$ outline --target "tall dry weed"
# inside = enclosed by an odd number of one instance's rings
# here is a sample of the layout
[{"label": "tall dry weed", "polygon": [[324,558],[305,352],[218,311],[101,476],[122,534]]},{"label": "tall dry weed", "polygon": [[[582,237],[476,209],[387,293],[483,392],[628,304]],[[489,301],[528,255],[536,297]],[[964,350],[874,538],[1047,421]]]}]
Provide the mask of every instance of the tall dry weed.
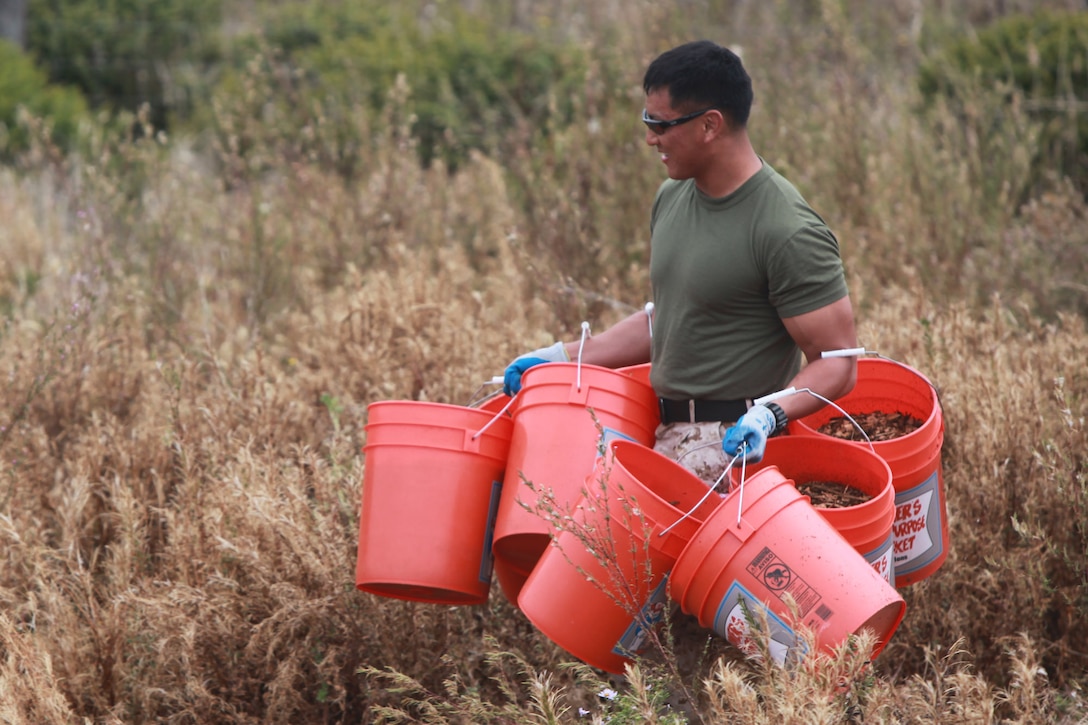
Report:
[{"label": "tall dry weed", "polygon": [[[638,127],[640,70],[656,50],[697,33],[739,42],[758,84],[753,132],[768,160],[792,177],[840,234],[865,348],[915,366],[937,385],[946,426],[942,457],[950,524],[949,556],[939,573],[905,589],[907,617],[879,658],[866,665],[863,646],[788,673],[716,652],[681,670],[704,722],[1079,722],[1085,719],[1087,496],[1085,471],[1088,337],[1083,316],[1083,201],[1058,179],[1041,190],[1025,187],[1020,173],[1035,132],[1013,106],[1001,125],[961,124],[943,108],[917,115],[909,85],[910,63],[922,49],[912,24],[960,21],[951,5],[824,3],[805,5],[808,33],[792,3],[735,3],[728,10],[689,7],[666,18],[663,6],[640,2],[641,19],[612,5],[576,10],[560,0],[542,5],[504,4],[512,23],[576,11],[589,47],[601,36],[576,123],[509,159],[474,157],[455,175],[418,166],[394,97],[385,117],[357,119],[373,145],[369,166],[350,179],[296,153],[239,108],[224,105],[216,156],[198,142],[149,134],[99,145],[89,159],[62,159],[41,145],[16,169],[0,170],[0,609],[0,716],[12,722],[513,722],[630,722],[681,717],[661,705],[676,681],[650,657],[617,683],[570,660],[495,589],[486,606],[457,608],[379,598],[353,588],[367,404],[387,398],[465,403],[515,355],[576,333],[584,319],[596,330],[646,302],[647,207],[661,175]],[[995,2],[960,8],[974,19],[1001,11]],[[979,113],[996,109],[983,89],[976,89]]]}]

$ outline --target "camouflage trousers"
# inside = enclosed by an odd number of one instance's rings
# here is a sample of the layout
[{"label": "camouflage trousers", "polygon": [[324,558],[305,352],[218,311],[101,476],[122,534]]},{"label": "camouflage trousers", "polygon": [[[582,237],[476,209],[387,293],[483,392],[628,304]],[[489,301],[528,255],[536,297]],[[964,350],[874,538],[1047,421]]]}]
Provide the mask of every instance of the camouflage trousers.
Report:
[{"label": "camouflage trousers", "polygon": [[[660,424],[655,431],[656,440],[654,449],[683,466],[709,485],[714,485],[721,478],[727,464],[721,445],[724,431],[733,423],[710,422],[688,423]],[[728,491],[728,481],[722,481],[717,487],[720,492]]]}]

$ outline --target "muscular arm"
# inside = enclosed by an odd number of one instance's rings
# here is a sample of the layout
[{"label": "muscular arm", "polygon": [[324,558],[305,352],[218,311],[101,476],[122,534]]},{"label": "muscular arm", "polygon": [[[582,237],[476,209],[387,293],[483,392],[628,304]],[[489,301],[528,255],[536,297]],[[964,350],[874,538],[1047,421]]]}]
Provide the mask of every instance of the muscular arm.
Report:
[{"label": "muscular arm", "polygon": [[[587,339],[582,352],[582,363],[612,368],[642,364],[650,361],[651,351],[651,341],[647,314],[643,311],[639,311],[618,322],[602,332]],[[573,362],[578,360],[580,341],[565,342],[566,351]]]},{"label": "muscular arm", "polygon": [[[812,312],[784,319],[784,325],[805,356],[806,364],[789,384],[797,389],[807,388],[830,400],[835,400],[851,391],[856,381],[857,358],[821,358],[821,352],[858,347],[852,306],[848,296],[838,301]],[[801,393],[776,400],[791,420],[807,415],[823,407],[826,403],[810,395]]]}]

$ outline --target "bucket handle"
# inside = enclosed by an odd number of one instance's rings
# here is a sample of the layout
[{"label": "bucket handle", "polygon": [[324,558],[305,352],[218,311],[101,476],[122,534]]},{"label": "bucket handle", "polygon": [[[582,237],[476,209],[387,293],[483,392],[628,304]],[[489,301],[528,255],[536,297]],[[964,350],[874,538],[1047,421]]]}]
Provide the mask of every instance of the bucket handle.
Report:
[{"label": "bucket handle", "polygon": [[514,398],[512,397],[481,429],[473,434],[470,440],[476,440],[481,435],[501,417],[503,416],[514,402]]},{"label": "bucket handle", "polygon": [[[738,486],[738,502],[737,525],[740,526],[743,513],[743,495],[746,476],[746,461],[744,455],[746,451],[747,443],[743,441],[737,454],[729,461],[722,473],[699,502],[676,521],[659,533],[659,536],[663,536],[674,527],[694,513],[718,487],[737,461],[741,460],[741,474]],[[802,392],[810,394],[839,411],[856,427],[875,454],[875,447],[868,435],[858,422],[836,403],[817,393],[808,388],[799,389],[791,387],[753,400],[754,405],[764,404],[782,397]],[[677,460],[699,448],[717,444],[717,442],[712,442],[690,449],[680,456]],[[857,354],[852,349],[838,352]]]},{"label": "bucket handle", "polygon": [[502,385],[505,379],[501,376],[496,376],[487,381],[482,383],[478,389],[474,392],[466,406],[472,408],[479,408],[504,393],[501,388],[493,390],[491,392],[484,394],[480,397],[485,387],[489,385]]},{"label": "bucket handle", "polygon": [[[481,394],[483,388],[489,385],[504,385],[504,376],[493,376],[490,380],[483,383],[473,394],[469,406],[474,407],[480,406],[502,393],[502,390],[496,390],[477,400],[477,396]],[[581,322],[582,334],[579,345],[577,360],[577,369],[576,386],[580,391],[581,387],[581,370],[584,345],[587,338],[591,336],[590,327],[587,321]]]},{"label": "bucket handle", "polygon": [[[502,389],[493,391],[479,400],[475,400],[485,386],[503,384],[505,379],[501,376],[493,376],[491,380],[482,384],[472,396],[474,402],[469,402],[469,407],[478,407],[493,399],[502,393]],[[581,391],[581,379],[582,357],[585,342],[587,338],[591,336],[589,323],[584,320],[581,324],[582,334],[579,346],[577,365],[576,390]],[[492,419],[471,437],[473,441],[481,435],[499,418],[504,415],[514,402],[514,396],[496,413]]]},{"label": "bucket handle", "polygon": [[820,400],[826,404],[834,408],[844,416],[859,432],[865,440],[873,453],[876,453],[875,446],[865,430],[855,419],[840,406],[833,401],[813,391],[809,388],[796,388],[790,387],[753,400],[753,405],[760,405],[771,402],[780,398],[799,393],[806,393]]},{"label": "bucket handle", "polygon": [[[743,442],[738,452],[727,464],[723,472],[706,493],[693,507],[677,520],[661,531],[657,536],[663,536],[678,524],[692,515],[716,490],[738,459],[741,461],[741,474],[738,486],[738,503],[737,526],[741,524],[743,509],[743,494],[746,475],[746,468],[744,454],[747,444]],[[754,406],[771,402],[779,398],[798,393],[807,393],[839,411],[859,431],[875,455],[875,446],[865,430],[849,413],[833,401],[807,388],[799,388],[790,387],[752,400]],[[868,354],[908,368],[905,364],[861,347],[839,350],[825,351],[820,354],[822,358],[851,357]],[[930,381],[930,385],[934,390],[940,403],[940,392]],[[648,303],[646,311],[648,316],[652,315],[652,303]],[[680,458],[699,448],[695,447],[681,455]],[[706,446],[717,444],[709,442]]]},{"label": "bucket handle", "polygon": [[[741,449],[727,464],[721,476],[709,487],[707,492],[693,507],[674,522],[660,532],[658,536],[663,536],[680,523],[692,515],[716,490],[738,459],[741,461],[742,470],[741,485],[738,514],[738,525],[740,521],[740,517],[743,505],[743,486],[745,465],[744,458],[744,453],[747,443],[742,443]],[[718,445],[715,441],[714,445]]]},{"label": "bucket handle", "polygon": [[587,339],[591,336],[589,321],[582,321],[581,326],[581,335],[579,345],[577,360],[576,385],[577,390],[581,391],[581,381],[582,361],[584,346]]}]

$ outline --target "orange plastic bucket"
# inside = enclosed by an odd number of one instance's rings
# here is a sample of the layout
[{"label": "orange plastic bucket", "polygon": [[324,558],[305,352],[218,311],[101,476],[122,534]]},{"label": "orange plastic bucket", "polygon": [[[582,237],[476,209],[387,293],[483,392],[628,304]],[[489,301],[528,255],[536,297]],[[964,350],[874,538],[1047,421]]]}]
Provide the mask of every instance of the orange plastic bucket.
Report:
[{"label": "orange plastic bucket", "polygon": [[[514,406],[513,429],[494,535],[494,556],[516,572],[530,573],[551,540],[553,528],[546,520],[547,514],[571,508],[581,495],[587,476],[591,474],[603,443],[616,439],[630,439],[651,446],[659,419],[657,400],[651,387],[640,380],[608,368],[572,363],[552,363],[535,366],[526,372]],[[502,589],[511,602],[517,602],[517,590]]]},{"label": "orange plastic bucket", "polygon": [[493,566],[493,575],[501,590],[515,608],[519,608],[516,598],[510,598],[511,596],[516,597],[526,582],[532,570],[518,569],[512,564],[498,557],[494,557]]},{"label": "orange plastic bucket", "polygon": [[804,654],[792,622],[794,618],[786,602],[788,594],[796,603],[800,622],[813,630],[818,649],[830,651],[861,630],[870,628],[879,639],[874,656],[883,648],[905,615],[905,600],[831,525],[775,466],[769,466],[748,477],[743,487],[730,493],[700,527],[678,558],[670,576],[672,596],[686,613],[695,615],[702,626],[710,628],[745,652],[754,652],[752,629],[767,623],[771,656],[781,664],[801,658]]},{"label": "orange plastic bucket", "polygon": [[484,603],[488,597],[492,571],[492,534],[513,424],[508,416],[461,406],[417,401],[383,401],[369,405],[364,449],[365,462],[355,586],[365,592],[405,600],[443,604],[466,605]]},{"label": "orange plastic bucket", "polygon": [[[786,436],[768,439],[765,453],[760,463],[747,465],[743,473],[749,476],[762,469],[772,465],[797,485],[815,482],[835,482],[855,489],[868,497],[865,501],[852,506],[815,508],[870,564],[888,582],[894,584],[892,527],[896,509],[891,470],[887,462],[867,447],[856,446],[846,441],[824,436]],[[730,473],[733,486],[738,485],[742,471],[735,467]]]},{"label": "orange plastic bucket", "polygon": [[[941,457],[944,434],[944,423],[938,396],[930,381],[917,370],[897,362],[879,358],[863,358],[858,361],[857,382],[852,392],[834,402],[852,416],[877,412],[906,414],[922,422],[921,427],[901,437],[884,441],[873,441],[872,447],[890,466],[895,493],[896,514],[893,526],[895,586],[906,586],[927,577],[937,571],[948,556],[948,523]],[[790,423],[789,432],[793,435],[824,436],[818,429],[842,413],[833,406],[827,406],[819,411]],[[851,444],[868,449],[869,443],[859,440]]]},{"label": "orange plastic bucket", "polygon": [[616,371],[633,377],[650,386],[650,381],[651,363],[641,364],[617,368]]},{"label": "orange plastic bucket", "polygon": [[516,405],[516,400],[512,401],[511,397],[500,391],[487,397],[476,403],[469,406],[494,414],[502,413],[508,416],[512,417],[514,408]]},{"label": "orange plastic bucket", "polygon": [[572,527],[559,532],[554,545],[544,552],[519,593],[518,606],[532,623],[551,640],[586,663],[612,673],[623,673],[625,663],[649,647],[651,630],[661,622],[669,606],[665,584],[668,571],[704,519],[721,501],[720,495],[708,492],[706,484],[675,462],[649,448],[629,441],[617,440],[610,443],[606,455],[598,458],[593,473],[585,480],[585,493],[574,512]]}]

